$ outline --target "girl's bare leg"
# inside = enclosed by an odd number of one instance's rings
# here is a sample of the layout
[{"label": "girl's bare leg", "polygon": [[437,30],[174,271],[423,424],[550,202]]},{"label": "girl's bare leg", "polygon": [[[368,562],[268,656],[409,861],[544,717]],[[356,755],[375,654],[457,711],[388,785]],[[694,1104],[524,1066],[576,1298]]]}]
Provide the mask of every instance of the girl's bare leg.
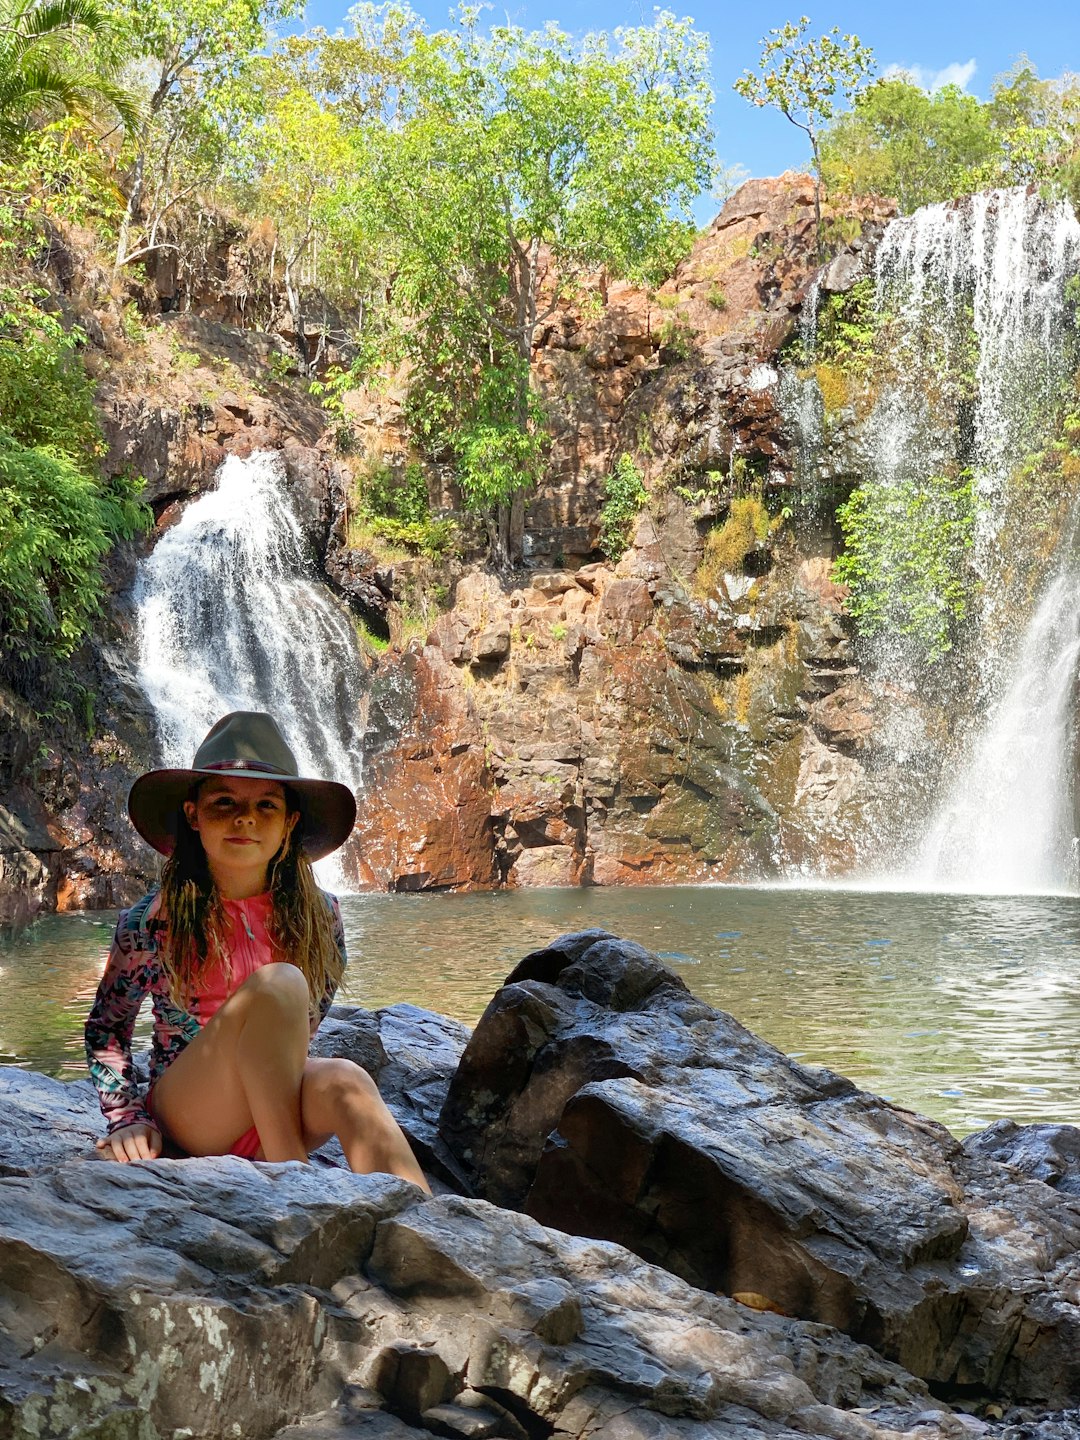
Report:
[{"label": "girl's bare leg", "polygon": [[373,1080],[361,1067],[346,1059],[313,1059],[308,1060],[304,1070],[301,1094],[301,1112],[305,1142],[313,1150],[332,1135],[337,1135],[351,1169],[359,1173],[390,1173],[409,1180],[428,1192],[428,1184],[403,1133],[384,1103]]},{"label": "girl's bare leg", "polygon": [[154,1114],[171,1138],[192,1155],[224,1154],[253,1124],[258,1130],[263,1158],[269,1161],[307,1160],[309,1152],[336,1133],[352,1170],[362,1173],[383,1172],[398,1175],[428,1190],[427,1183],[401,1130],[388,1111],[373,1081],[362,1068],[345,1059],[309,1059],[308,984],[297,967],[277,962],[257,970],[218,1011],[158,1080],[153,1093]]},{"label": "girl's bare leg", "polygon": [[276,962],[260,969],[224,1004],[157,1081],[153,1094],[154,1113],[175,1143],[194,1155],[223,1154],[253,1124],[258,1130],[264,1156],[269,1161],[307,1160],[300,1111],[300,1094],[309,1037],[307,982],[297,966]]}]

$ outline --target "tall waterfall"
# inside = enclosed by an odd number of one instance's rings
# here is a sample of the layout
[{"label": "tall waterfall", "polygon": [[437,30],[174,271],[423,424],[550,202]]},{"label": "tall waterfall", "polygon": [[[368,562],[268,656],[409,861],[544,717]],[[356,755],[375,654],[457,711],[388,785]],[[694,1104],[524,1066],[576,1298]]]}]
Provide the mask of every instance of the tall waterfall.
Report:
[{"label": "tall waterfall", "polygon": [[[1073,796],[1076,774],[1075,683],[1080,640],[1080,594],[1073,552],[1074,525],[1020,643],[1003,605],[1009,560],[997,545],[1006,510],[1006,484],[1025,456],[1046,445],[1062,388],[1070,379],[1066,282],[1080,270],[1080,226],[1068,204],[1049,204],[1022,189],[977,195],[959,204],[929,206],[889,225],[875,260],[878,314],[888,316],[897,380],[877,402],[867,449],[874,456],[871,485],[925,479],[950,463],[970,466],[978,502],[974,559],[981,586],[973,717],[957,730],[958,751],[951,766],[952,782],[923,833],[916,835],[907,877],[921,884],[1003,892],[1065,888],[1077,885]],[[935,373],[961,377],[954,393],[955,426],[941,426],[941,396],[927,397]],[[919,677],[896,672],[901,682],[917,689]],[[888,645],[882,647],[882,669],[889,674]]]},{"label": "tall waterfall", "polygon": [[1080,656],[1080,579],[1071,555],[1047,589],[1019,646],[1009,684],[989,715],[984,730],[973,738],[966,760],[920,845],[910,878],[929,886],[990,893],[1042,892],[1078,887],[1077,818],[1075,812],[1077,663]]},{"label": "tall waterfall", "polygon": [[[1066,281],[1080,268],[1080,227],[1068,203],[1049,204],[1024,189],[980,193],[958,203],[927,206],[888,225],[876,256],[876,309],[892,317],[890,333],[897,350],[898,370],[909,379],[888,398],[881,417],[884,445],[879,448],[880,478],[887,484],[891,475],[912,464],[926,476],[949,453],[971,463],[980,500],[979,563],[989,573],[1005,481],[1022,456],[1042,443],[1046,412],[1065,377]],[[936,368],[969,373],[972,394],[969,413],[959,416],[956,435],[936,434],[924,394],[927,354],[936,350]]]},{"label": "tall waterfall", "polygon": [[[164,765],[186,766],[206,731],[222,715],[239,709],[268,711],[277,719],[297,758],[301,773],[335,779],[357,790],[361,784],[365,665],[349,615],[315,579],[301,527],[286,492],[284,466],[278,455],[264,451],[244,460],[229,456],[218,473],[216,488],[190,504],[140,568],[133,594],[138,614],[139,680],[155,712]],[[324,883],[341,885],[340,869],[332,856],[319,867]]]}]

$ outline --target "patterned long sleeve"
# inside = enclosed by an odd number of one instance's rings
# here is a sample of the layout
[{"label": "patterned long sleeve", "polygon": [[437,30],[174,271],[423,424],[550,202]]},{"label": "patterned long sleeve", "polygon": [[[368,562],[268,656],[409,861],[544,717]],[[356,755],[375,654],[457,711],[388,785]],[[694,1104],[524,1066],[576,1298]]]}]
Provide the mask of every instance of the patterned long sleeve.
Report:
[{"label": "patterned long sleeve", "polygon": [[85,1044],[89,1069],[110,1134],[118,1128],[137,1123],[152,1125],[132,1064],[132,1039],[138,1013],[159,974],[155,953],[142,948],[140,920],[147,904],[141,904],[121,912],[97,994],[85,1026]]},{"label": "patterned long sleeve", "polygon": [[[322,892],[330,907],[332,913],[334,941],[341,957],[343,968],[347,963],[347,956],[343,923],[339,901],[334,894]],[[312,1023],[311,1030],[312,1036],[324,1020],[334,1000],[338,986],[335,982],[329,981],[327,985]]]}]

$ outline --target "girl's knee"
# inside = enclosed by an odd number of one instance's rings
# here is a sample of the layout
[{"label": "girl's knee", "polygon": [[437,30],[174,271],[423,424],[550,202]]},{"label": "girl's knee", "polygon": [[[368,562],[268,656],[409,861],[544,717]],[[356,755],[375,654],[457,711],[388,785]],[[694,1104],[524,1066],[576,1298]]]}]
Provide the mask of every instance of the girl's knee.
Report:
[{"label": "girl's knee", "polygon": [[348,1059],[334,1058],[309,1060],[304,1076],[304,1088],[315,1092],[319,1097],[333,1104],[361,1103],[367,1106],[382,1106],[381,1096],[373,1079],[363,1068]]},{"label": "girl's knee", "polygon": [[309,1001],[309,991],[307,981],[299,968],[289,962],[274,962],[257,969],[239,988],[237,993],[262,998],[267,998],[290,1005],[302,1003],[306,1011]]}]

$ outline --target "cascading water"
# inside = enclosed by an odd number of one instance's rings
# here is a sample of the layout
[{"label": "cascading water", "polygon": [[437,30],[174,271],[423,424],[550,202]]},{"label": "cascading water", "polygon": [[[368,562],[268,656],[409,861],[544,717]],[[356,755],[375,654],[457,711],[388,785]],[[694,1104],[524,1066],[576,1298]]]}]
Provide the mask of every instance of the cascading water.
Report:
[{"label": "cascading water", "polygon": [[[1068,203],[1048,204],[1024,189],[980,193],[958,203],[927,206],[888,225],[876,255],[876,310],[891,317],[890,333],[897,355],[897,371],[911,381],[888,396],[883,422],[897,432],[876,448],[881,456],[880,482],[888,483],[891,473],[910,466],[926,477],[947,454],[971,466],[979,499],[978,561],[989,572],[1006,480],[1020,458],[1043,442],[1046,414],[1067,374],[1064,338],[1067,319],[1066,281],[1080,268],[1080,227]],[[935,435],[925,393],[928,357],[938,374],[950,370],[969,380],[970,398],[952,436]]]},{"label": "cascading water", "polygon": [[1063,566],[1045,592],[1019,648],[1012,676],[981,734],[973,740],[967,760],[923,839],[910,878],[927,886],[990,893],[1044,892],[1078,888],[1075,798],[1076,778],[1076,681],[1080,644],[1080,578],[1071,562]]},{"label": "cascading water", "polygon": [[[903,878],[923,885],[996,891],[1059,889],[1076,885],[1073,706],[1080,633],[1072,525],[1059,567],[1018,645],[1006,606],[1008,559],[998,549],[1010,478],[1025,457],[1048,443],[1055,408],[1074,365],[1069,346],[1068,280],[1080,270],[1080,226],[1068,204],[1048,204],[1032,193],[1016,190],[976,195],[959,204],[930,206],[889,224],[876,258],[876,308],[888,321],[896,380],[880,397],[868,426],[869,488],[921,482],[959,466],[970,470],[976,499],[974,562],[980,581],[977,658],[971,721],[957,727],[958,755],[950,768],[955,780],[926,830],[916,838]],[[915,691],[922,683],[896,633],[878,646],[878,673]],[[952,405],[954,423],[943,427],[940,415]],[[937,384],[954,387],[943,403]]]},{"label": "cascading water", "polygon": [[[284,466],[278,455],[264,451],[245,459],[229,457],[219,470],[216,488],[190,504],[140,568],[133,596],[138,613],[139,681],[155,712],[164,765],[185,766],[211,724],[230,710],[261,710],[275,715],[296,755],[302,773],[336,779],[356,790],[361,788],[365,666],[349,616],[313,578],[302,530],[286,492]],[[333,856],[318,867],[324,884],[342,885],[341,871]]]}]

